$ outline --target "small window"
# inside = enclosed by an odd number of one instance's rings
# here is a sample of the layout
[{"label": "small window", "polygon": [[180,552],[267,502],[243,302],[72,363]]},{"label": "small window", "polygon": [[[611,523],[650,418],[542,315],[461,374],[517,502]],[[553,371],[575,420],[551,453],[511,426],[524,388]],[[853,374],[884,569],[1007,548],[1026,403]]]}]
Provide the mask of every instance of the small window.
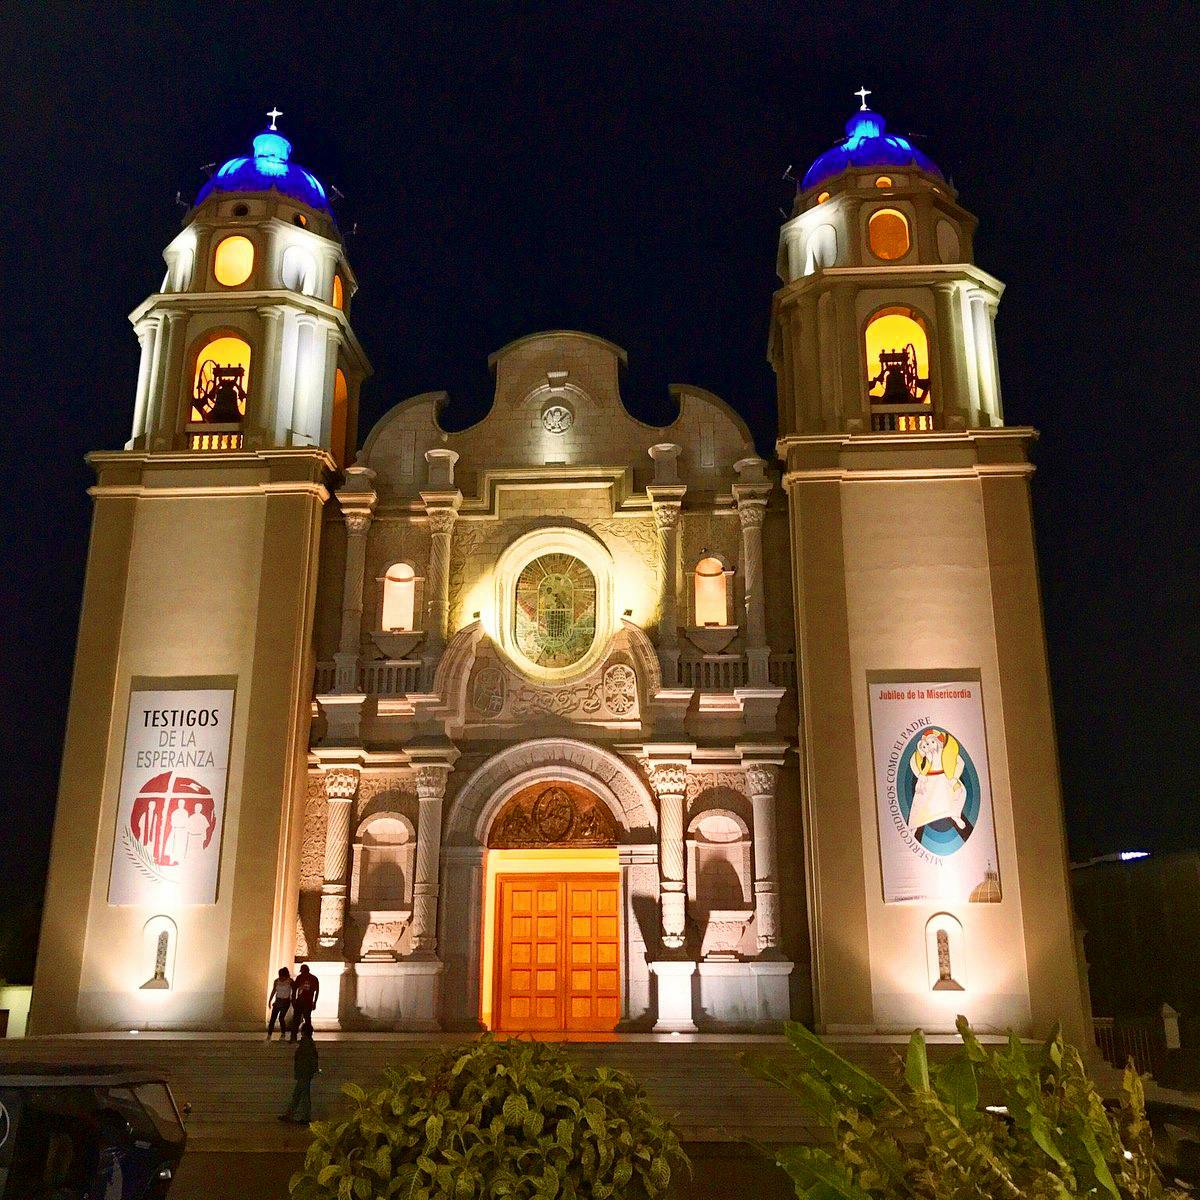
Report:
[{"label": "small window", "polygon": [[890,261],[902,258],[908,253],[911,245],[908,221],[902,213],[893,209],[880,209],[873,213],[868,222],[868,241],[871,252],[879,259]]},{"label": "small window", "polygon": [[333,458],[339,467],[344,465],[347,427],[348,383],[343,371],[339,366],[335,373],[331,426],[331,443],[330,448]]},{"label": "small window", "polygon": [[222,240],[217,247],[214,262],[214,275],[221,285],[229,287],[241,286],[250,277],[254,263],[254,246],[250,240],[240,235],[235,235]]},{"label": "small window", "polygon": [[831,193],[828,191],[822,191],[817,198],[817,203],[822,204],[828,201],[830,198]]},{"label": "small window", "polygon": [[694,602],[696,626],[725,626],[727,622],[727,594],[725,568],[719,560],[713,557],[706,557],[697,564],[694,575]]},{"label": "small window", "polygon": [[249,213],[249,206],[243,203],[238,203],[233,209],[233,215],[236,217],[246,217]]},{"label": "small window", "polygon": [[284,287],[289,290],[309,295],[316,294],[317,267],[314,258],[302,245],[292,245],[285,249],[281,264],[281,279]]},{"label": "small window", "polygon": [[412,631],[414,614],[415,574],[412,567],[406,563],[397,563],[390,567],[385,574],[382,613],[382,630],[387,631]]},{"label": "small window", "polygon": [[340,310],[344,308],[345,299],[344,292],[344,286],[340,276],[335,273],[333,279],[331,304]]},{"label": "small window", "polygon": [[891,177],[886,175],[881,175],[875,179],[875,187],[879,189],[885,189],[893,187],[893,181]]},{"label": "small window", "polygon": [[308,223],[308,218],[303,214],[298,212],[293,215],[293,222],[298,226],[303,227],[307,227]]}]

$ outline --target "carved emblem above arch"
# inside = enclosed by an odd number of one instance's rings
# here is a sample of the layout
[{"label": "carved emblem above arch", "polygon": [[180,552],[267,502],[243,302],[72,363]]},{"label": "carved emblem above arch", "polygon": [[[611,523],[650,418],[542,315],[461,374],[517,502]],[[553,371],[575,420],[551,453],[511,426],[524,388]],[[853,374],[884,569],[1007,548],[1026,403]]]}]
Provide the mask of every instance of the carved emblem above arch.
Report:
[{"label": "carved emblem above arch", "polygon": [[616,823],[606,804],[582,787],[565,781],[560,783],[539,783],[523,789],[509,799],[492,823],[488,838],[488,848],[596,847],[617,845]]}]

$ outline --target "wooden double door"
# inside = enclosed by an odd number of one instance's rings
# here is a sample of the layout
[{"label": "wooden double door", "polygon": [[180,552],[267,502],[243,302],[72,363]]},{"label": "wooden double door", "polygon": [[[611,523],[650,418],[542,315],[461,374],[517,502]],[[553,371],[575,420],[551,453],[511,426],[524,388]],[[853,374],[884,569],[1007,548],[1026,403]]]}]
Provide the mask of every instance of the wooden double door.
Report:
[{"label": "wooden double door", "polygon": [[498,924],[495,1003],[496,1029],[511,1032],[555,1032],[612,1031],[620,1018],[620,874],[503,874],[496,876]]}]

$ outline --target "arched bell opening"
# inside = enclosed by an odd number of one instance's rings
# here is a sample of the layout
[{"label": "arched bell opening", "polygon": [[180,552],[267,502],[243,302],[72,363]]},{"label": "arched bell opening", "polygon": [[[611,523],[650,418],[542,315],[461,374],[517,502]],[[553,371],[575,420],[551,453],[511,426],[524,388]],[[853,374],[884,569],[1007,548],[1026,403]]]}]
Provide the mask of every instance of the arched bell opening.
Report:
[{"label": "arched bell opening", "polygon": [[618,851],[618,825],[607,803],[586,787],[568,780],[544,779],[520,788],[496,811],[486,833],[481,957],[480,1018],[485,1027],[507,1032],[604,1032],[613,1030],[621,1016],[621,878]]}]

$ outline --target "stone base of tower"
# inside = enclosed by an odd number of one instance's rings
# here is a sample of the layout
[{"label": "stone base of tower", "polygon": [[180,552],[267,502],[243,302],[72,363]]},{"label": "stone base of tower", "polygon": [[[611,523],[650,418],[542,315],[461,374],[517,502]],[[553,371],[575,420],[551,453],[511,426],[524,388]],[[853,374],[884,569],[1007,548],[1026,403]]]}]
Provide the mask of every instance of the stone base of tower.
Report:
[{"label": "stone base of tower", "polygon": [[[961,1012],[982,1029],[1042,1037],[1061,1021],[1070,1042],[1091,1044],[1075,955],[1060,792],[1029,496],[1031,429],[1002,428],[964,432],[790,437],[780,441],[791,514],[799,663],[804,701],[800,749],[808,782],[804,819],[808,847],[817,1028],[883,1033],[916,1027],[947,1031]],[[937,731],[939,755],[955,733],[953,783],[940,770],[926,777],[917,741],[928,729]],[[886,734],[878,703],[883,698],[911,705],[914,713]],[[923,787],[924,821],[901,806],[905,787]],[[954,876],[964,848],[973,856],[970,879]],[[927,697],[940,697],[927,716],[918,711]],[[936,797],[967,796],[957,809]],[[975,774],[960,778],[969,757]]]}]

